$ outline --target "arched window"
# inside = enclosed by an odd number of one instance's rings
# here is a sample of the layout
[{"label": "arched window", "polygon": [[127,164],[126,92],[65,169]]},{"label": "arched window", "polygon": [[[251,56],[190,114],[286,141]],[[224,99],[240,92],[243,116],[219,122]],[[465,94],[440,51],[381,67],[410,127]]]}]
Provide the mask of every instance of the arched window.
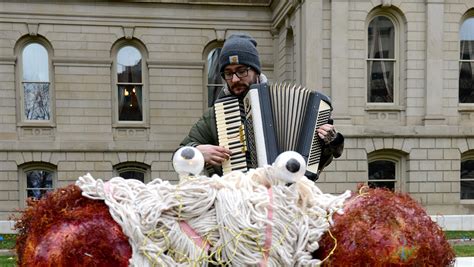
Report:
[{"label": "arched window", "polygon": [[26,163],[19,167],[20,172],[19,177],[21,178],[20,183],[21,192],[20,193],[22,201],[21,206],[24,207],[26,202],[26,199],[29,198],[39,199],[45,196],[46,193],[53,190],[56,186],[56,167],[50,164],[44,163],[38,163]]},{"label": "arched window", "polygon": [[45,46],[38,42],[30,42],[25,44],[21,52],[21,80],[22,90],[21,94],[23,99],[22,104],[22,113],[23,120],[30,121],[49,121],[51,118],[51,99],[50,68],[50,61],[48,51]]},{"label": "arched window", "polygon": [[118,50],[116,58],[116,73],[117,95],[117,104],[118,120],[119,122],[126,121],[135,121],[142,122],[144,118],[143,82],[142,66],[143,66],[142,54],[136,47],[129,45],[125,45]]},{"label": "arched window", "polygon": [[114,167],[116,174],[116,175],[126,179],[135,179],[145,183],[149,181],[149,167],[146,165],[141,163],[135,162],[124,162],[126,163],[121,163]]},{"label": "arched window", "polygon": [[459,33],[460,45],[460,52],[459,75],[459,103],[474,103],[474,82],[473,78],[474,56],[474,18],[470,17],[463,22]]},{"label": "arched window", "polygon": [[371,187],[381,187],[391,189],[389,190],[405,191],[404,179],[403,175],[405,166],[405,157],[402,152],[393,150],[383,149],[385,150],[374,151],[368,155],[368,185]]},{"label": "arched window", "polygon": [[207,61],[206,66],[207,64],[206,73],[207,79],[206,85],[208,96],[208,107],[212,106],[217,98],[221,90],[224,85],[224,81],[219,71],[219,58],[221,51],[222,47],[216,47],[211,50],[207,55]]},{"label": "arched window", "polygon": [[470,154],[469,156],[464,157],[461,161],[461,170],[460,177],[461,189],[460,196],[461,200],[466,200],[468,199],[473,200],[474,198],[474,154]]},{"label": "arched window", "polygon": [[367,57],[367,101],[370,103],[392,103],[397,104],[396,100],[398,97],[397,84],[394,77],[398,77],[397,72],[398,67],[396,46],[397,36],[396,28],[394,24],[394,19],[388,16],[382,15],[377,15],[371,19],[368,25],[367,36],[368,40]]}]

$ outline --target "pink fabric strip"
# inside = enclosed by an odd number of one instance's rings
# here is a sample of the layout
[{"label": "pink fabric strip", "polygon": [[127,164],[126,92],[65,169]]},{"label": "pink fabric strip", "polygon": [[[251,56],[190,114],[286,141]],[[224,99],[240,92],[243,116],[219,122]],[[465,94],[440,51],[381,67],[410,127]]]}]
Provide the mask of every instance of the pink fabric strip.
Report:
[{"label": "pink fabric strip", "polygon": [[179,225],[182,231],[186,233],[186,235],[194,241],[194,243],[202,249],[204,249],[208,252],[210,248],[210,244],[202,239],[202,237],[185,221],[181,220],[180,222],[179,220]]},{"label": "pink fabric strip", "polygon": [[[267,266],[268,262],[268,259],[272,242],[272,228],[271,224],[267,224],[265,234],[264,253],[264,257],[260,263],[260,266]],[[269,200],[268,210],[267,219],[272,222],[273,216],[273,195],[271,186],[268,190]]]}]

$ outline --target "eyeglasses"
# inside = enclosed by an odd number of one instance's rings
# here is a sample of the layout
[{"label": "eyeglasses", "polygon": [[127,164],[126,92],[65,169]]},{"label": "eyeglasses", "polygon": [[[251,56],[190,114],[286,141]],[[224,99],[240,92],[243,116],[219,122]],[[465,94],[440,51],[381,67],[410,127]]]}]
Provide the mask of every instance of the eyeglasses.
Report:
[{"label": "eyeglasses", "polygon": [[243,69],[238,69],[237,71],[233,72],[229,72],[225,71],[221,73],[221,76],[226,80],[232,80],[234,75],[234,74],[239,78],[243,78],[248,76],[248,71],[252,68],[248,67]]}]

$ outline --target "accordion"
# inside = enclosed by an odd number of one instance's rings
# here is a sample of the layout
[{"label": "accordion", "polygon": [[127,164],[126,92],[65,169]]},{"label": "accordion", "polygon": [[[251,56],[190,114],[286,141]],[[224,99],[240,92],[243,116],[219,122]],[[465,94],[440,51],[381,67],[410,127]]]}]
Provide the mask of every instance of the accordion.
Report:
[{"label": "accordion", "polygon": [[307,177],[313,180],[317,179],[323,144],[316,131],[319,126],[328,123],[332,111],[331,102],[327,96],[300,86],[281,84],[274,84],[270,86],[265,83],[252,85],[246,96],[242,99],[233,96],[216,100],[215,111],[219,145],[226,147],[232,151],[230,159],[224,162],[222,166],[224,174],[235,170],[243,171],[273,163],[278,155],[285,151],[295,151],[299,153],[306,159]]}]

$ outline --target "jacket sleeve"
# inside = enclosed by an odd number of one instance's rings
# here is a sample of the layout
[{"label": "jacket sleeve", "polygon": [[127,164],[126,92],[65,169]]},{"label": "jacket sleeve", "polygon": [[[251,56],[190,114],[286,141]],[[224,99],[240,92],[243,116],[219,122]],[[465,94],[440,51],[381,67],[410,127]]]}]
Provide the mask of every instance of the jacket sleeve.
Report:
[{"label": "jacket sleeve", "polygon": [[215,127],[214,108],[209,108],[197,122],[193,125],[188,134],[181,143],[179,147],[186,146],[191,146],[195,147],[202,144],[218,145],[216,125]]}]

